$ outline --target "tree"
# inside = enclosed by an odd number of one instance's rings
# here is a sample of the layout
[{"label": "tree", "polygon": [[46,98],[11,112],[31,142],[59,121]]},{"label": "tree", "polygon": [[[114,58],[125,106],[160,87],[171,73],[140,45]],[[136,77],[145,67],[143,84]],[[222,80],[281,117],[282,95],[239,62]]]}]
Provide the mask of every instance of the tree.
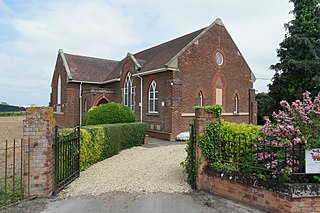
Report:
[{"label": "tree", "polygon": [[294,9],[292,12],[295,19],[284,25],[287,31],[287,33],[284,40],[280,43],[280,48],[276,51],[280,61],[274,65],[273,64],[270,68],[275,71],[271,84],[269,84],[269,95],[273,100],[275,104],[272,107],[273,111],[277,111],[280,107],[278,103],[282,100],[286,100],[292,102],[297,99],[301,99],[304,91],[309,91],[313,94],[317,94],[320,89],[320,0],[290,0],[294,5]]},{"label": "tree", "polygon": [[264,117],[266,116],[271,117],[273,111],[272,110],[271,106],[274,105],[273,101],[267,93],[261,92],[263,93],[258,93],[256,96],[257,105],[258,109],[258,125],[263,125],[264,123]]}]

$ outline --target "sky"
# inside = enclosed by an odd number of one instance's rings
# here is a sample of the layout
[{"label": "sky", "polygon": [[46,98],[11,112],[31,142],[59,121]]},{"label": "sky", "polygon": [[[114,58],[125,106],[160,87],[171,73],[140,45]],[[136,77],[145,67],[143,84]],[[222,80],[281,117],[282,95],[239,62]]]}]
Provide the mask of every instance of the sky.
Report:
[{"label": "sky", "polygon": [[293,18],[289,12],[293,9],[293,5],[286,0],[191,0],[70,0],[0,0],[0,102],[6,102],[11,105],[26,106],[33,105],[48,106],[51,88],[51,81],[58,52],[60,48],[67,53],[117,60],[124,58],[129,51],[133,53],[178,37],[210,25],[217,18],[221,18],[225,26],[243,55],[257,79],[254,85],[257,92],[266,92],[274,71],[269,70],[269,66],[278,62],[276,51],[285,34],[284,24]]}]

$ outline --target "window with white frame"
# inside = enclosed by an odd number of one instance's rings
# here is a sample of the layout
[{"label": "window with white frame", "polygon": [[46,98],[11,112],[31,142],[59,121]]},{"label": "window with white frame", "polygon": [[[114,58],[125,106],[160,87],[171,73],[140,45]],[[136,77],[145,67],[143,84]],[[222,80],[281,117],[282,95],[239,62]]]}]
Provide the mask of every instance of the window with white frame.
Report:
[{"label": "window with white frame", "polygon": [[158,92],[157,83],[153,80],[151,84],[150,83],[149,92],[149,113],[158,113]]},{"label": "window with white frame", "polygon": [[197,105],[199,106],[203,106],[203,96],[201,90],[198,94],[198,98]]},{"label": "window with white frame", "polygon": [[134,106],[135,88],[133,87],[133,83],[131,73],[129,72],[126,77],[125,80],[123,92],[123,103],[124,105],[129,107],[132,110],[134,110]]},{"label": "window with white frame", "polygon": [[57,99],[56,112],[61,112],[61,77],[59,74],[58,78],[57,89]]},{"label": "window with white frame", "polygon": [[234,113],[238,113],[238,97],[236,94],[234,97],[233,103],[234,101]]}]

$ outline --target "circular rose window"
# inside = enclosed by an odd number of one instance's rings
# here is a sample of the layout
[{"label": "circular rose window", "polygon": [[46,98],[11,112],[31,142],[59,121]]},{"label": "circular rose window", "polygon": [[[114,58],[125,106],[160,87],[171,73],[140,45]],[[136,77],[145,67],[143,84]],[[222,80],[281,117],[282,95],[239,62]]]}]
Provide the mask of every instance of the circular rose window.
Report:
[{"label": "circular rose window", "polygon": [[219,52],[217,52],[215,56],[216,63],[220,66],[223,64],[224,58],[223,60],[223,55]]}]

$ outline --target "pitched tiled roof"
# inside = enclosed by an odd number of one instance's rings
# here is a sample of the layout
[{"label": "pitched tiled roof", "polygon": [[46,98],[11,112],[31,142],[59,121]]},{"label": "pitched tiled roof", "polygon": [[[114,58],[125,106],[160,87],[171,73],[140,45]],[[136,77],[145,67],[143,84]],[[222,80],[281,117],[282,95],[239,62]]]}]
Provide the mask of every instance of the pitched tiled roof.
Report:
[{"label": "pitched tiled roof", "polygon": [[[138,63],[142,66],[140,72],[143,73],[143,72],[165,67],[166,64],[177,54],[202,32],[205,28],[196,31],[191,33],[172,40],[153,47],[147,49],[137,53],[133,55],[137,59]],[[125,59],[123,59],[116,67],[112,72],[105,80],[110,80],[116,78],[120,76],[121,69]]]},{"label": "pitched tiled roof", "polygon": [[65,56],[72,78],[72,80],[80,81],[97,82],[102,82],[114,69],[119,62],[120,61],[109,60],[97,58],[83,56],[75,55],[64,53],[64,58]]},{"label": "pitched tiled roof", "polygon": [[143,60],[145,63],[142,67],[141,72],[155,69],[162,68],[177,54],[185,47],[202,32],[205,28],[204,28],[186,35],[150,48],[134,54],[135,58],[139,61]]}]

